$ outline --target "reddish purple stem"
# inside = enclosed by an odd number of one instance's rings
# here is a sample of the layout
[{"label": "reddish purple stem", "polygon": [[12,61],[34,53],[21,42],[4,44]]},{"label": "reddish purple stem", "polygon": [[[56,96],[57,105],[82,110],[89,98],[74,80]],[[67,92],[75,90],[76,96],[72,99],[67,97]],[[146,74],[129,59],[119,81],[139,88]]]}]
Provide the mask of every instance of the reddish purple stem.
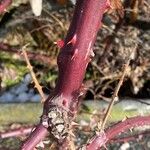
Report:
[{"label": "reddish purple stem", "polygon": [[98,135],[94,136],[94,137],[89,143],[86,147],[86,150],[96,150],[101,148],[99,147],[105,146],[106,143],[110,141],[113,137],[117,136],[118,134],[123,132],[134,127],[136,127],[146,125],[150,125],[150,116],[137,116],[139,117],[135,117],[127,119],[125,121],[118,123],[115,125],[111,127],[104,132],[102,132]]},{"label": "reddish purple stem", "polygon": [[20,128],[13,131],[6,132],[4,133],[0,133],[0,137],[1,139],[6,138],[19,136],[24,135],[31,133],[32,129],[31,127],[27,128]]},{"label": "reddish purple stem", "polygon": [[[44,105],[44,109],[43,113],[46,114],[49,110],[51,103],[54,103],[60,107],[62,107],[72,113],[72,119],[78,108],[79,96],[82,94],[81,89],[83,80],[86,70],[87,66],[94,54],[92,49],[96,38],[97,33],[101,25],[102,18],[105,11],[109,6],[107,2],[109,0],[77,0],[77,2],[72,22],[69,29],[68,33],[63,46],[60,51],[58,58],[59,75],[57,83],[53,93],[46,101]],[[47,132],[47,131],[42,125],[38,125],[40,126],[35,130],[34,134],[32,133],[25,143],[22,149],[25,150],[32,150],[38,142],[39,142],[43,139]]]},{"label": "reddish purple stem", "polygon": [[27,140],[27,142],[26,140],[21,149],[22,150],[33,150],[38,143],[44,139],[48,132],[46,128],[44,127],[42,126],[44,125],[39,124],[33,132],[32,132]]}]

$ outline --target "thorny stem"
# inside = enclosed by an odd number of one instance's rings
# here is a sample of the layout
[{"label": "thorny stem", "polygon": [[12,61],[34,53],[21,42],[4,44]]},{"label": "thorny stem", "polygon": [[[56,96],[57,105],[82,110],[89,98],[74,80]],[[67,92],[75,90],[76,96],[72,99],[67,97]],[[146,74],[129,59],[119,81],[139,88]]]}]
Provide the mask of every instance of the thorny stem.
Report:
[{"label": "thorny stem", "polygon": [[110,103],[106,111],[106,114],[105,114],[101,124],[100,129],[101,131],[104,130],[105,125],[109,116],[115,101],[118,100],[118,93],[120,89],[121,85],[122,86],[125,76],[127,72],[130,61],[132,58],[134,51],[135,53],[136,45],[131,52],[129,57],[128,58],[128,59],[125,65],[124,66],[123,72],[118,84],[117,87],[116,87]]},{"label": "thorny stem", "polygon": [[45,103],[44,102],[46,99],[44,93],[43,93],[41,85],[39,83],[33,70],[33,68],[30,63],[29,59],[26,52],[24,48],[22,48],[22,52],[24,56],[25,60],[27,64],[27,68],[28,68],[32,77],[34,84],[35,82],[35,87],[36,87],[42,99],[41,98],[41,103]]},{"label": "thorny stem", "polygon": [[86,150],[95,150],[99,149],[103,146],[116,136],[120,133],[121,133],[132,128],[141,126],[146,125],[150,125],[150,116],[139,116],[135,117],[129,118],[122,122],[117,123],[117,124],[112,126],[105,131],[106,132],[101,132],[99,133],[91,139],[87,145],[85,146]]},{"label": "thorny stem", "polygon": [[22,150],[33,150],[38,143],[42,141],[42,138],[43,140],[48,133],[47,128],[46,128],[41,124],[39,124],[36,128],[30,135],[29,139],[27,139],[21,149]]},{"label": "thorny stem", "polygon": [[[31,134],[27,140],[23,145],[22,150],[32,150],[38,142],[39,142],[43,139],[47,132],[46,126],[44,127],[45,122],[43,122],[44,118],[43,117],[48,117],[53,111],[57,116],[63,116],[63,125],[65,124],[71,126],[71,123],[77,111],[79,102],[79,98],[83,93],[82,84],[88,63],[89,63],[94,55],[92,48],[96,38],[97,33],[101,25],[101,21],[104,13],[109,6],[108,0],[77,0],[74,14],[73,19],[63,46],[58,57],[59,74],[57,83],[53,93],[49,97],[44,104],[44,109],[41,123],[38,128],[39,129],[35,129],[34,134]],[[51,125],[52,121],[50,123],[51,129],[51,134],[53,130],[53,136],[55,136],[56,128],[55,124]],[[66,130],[66,128],[68,127],[64,126]],[[59,144],[60,142],[58,137]],[[53,118],[50,119],[53,120]],[[67,149],[67,144],[66,147]]]}]

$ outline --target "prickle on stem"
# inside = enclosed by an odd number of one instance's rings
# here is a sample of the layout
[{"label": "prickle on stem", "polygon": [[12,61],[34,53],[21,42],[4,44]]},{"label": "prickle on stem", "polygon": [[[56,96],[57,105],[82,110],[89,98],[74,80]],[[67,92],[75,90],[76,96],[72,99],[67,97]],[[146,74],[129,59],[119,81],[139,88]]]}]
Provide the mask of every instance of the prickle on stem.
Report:
[{"label": "prickle on stem", "polygon": [[76,57],[78,53],[78,49],[75,49],[73,56],[71,58],[72,61],[75,57],[75,55]]},{"label": "prickle on stem", "polygon": [[75,45],[77,38],[77,34],[74,34],[73,38],[67,43],[67,45],[70,44]]}]

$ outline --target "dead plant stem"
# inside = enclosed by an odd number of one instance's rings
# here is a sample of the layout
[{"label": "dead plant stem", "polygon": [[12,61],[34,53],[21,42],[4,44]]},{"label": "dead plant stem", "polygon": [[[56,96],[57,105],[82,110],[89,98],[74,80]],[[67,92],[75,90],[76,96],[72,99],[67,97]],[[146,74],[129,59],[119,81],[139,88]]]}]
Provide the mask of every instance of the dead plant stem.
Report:
[{"label": "dead plant stem", "polygon": [[23,47],[22,50],[22,52],[24,56],[27,66],[27,67],[29,70],[32,77],[34,84],[35,82],[35,87],[36,87],[42,99],[41,98],[41,103],[44,103],[45,99],[46,99],[44,93],[43,93],[41,85],[39,83],[33,70],[33,68],[30,62],[26,52],[25,47]]},{"label": "dead plant stem", "polygon": [[125,65],[124,66],[123,72],[118,84],[117,87],[116,87],[110,103],[109,104],[109,105],[106,111],[106,114],[105,114],[101,124],[100,125],[100,129],[99,127],[97,128],[101,130],[99,131],[103,131],[109,116],[110,116],[111,111],[115,101],[118,100],[118,93],[120,89],[121,85],[122,86],[125,76],[127,72],[130,61],[132,58],[134,52],[136,48],[136,45],[131,52]]}]

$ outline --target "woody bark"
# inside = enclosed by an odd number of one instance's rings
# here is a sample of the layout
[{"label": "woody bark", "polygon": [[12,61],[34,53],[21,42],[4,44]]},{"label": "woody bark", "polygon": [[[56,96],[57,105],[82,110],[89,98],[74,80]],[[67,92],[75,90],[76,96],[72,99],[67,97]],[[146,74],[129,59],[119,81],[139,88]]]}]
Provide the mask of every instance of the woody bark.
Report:
[{"label": "woody bark", "polygon": [[[64,44],[61,49],[57,61],[59,70],[59,74],[56,86],[53,92],[49,97],[44,104],[43,115],[40,123],[34,131],[29,137],[23,145],[22,150],[32,150],[35,146],[37,144],[42,140],[43,140],[47,133],[49,131],[58,141],[60,143],[64,141],[65,132],[63,135],[58,135],[59,132],[55,130],[57,128],[53,118],[52,111],[58,117],[62,117],[63,121],[64,128],[71,128],[69,127],[78,109],[79,103],[79,98],[82,94],[82,84],[88,63],[90,62],[92,57],[94,57],[93,47],[96,37],[97,33],[100,28],[103,15],[106,9],[109,7],[108,0],[77,0],[73,18],[67,35],[64,41]],[[64,130],[68,133],[67,129],[62,129]]]}]

